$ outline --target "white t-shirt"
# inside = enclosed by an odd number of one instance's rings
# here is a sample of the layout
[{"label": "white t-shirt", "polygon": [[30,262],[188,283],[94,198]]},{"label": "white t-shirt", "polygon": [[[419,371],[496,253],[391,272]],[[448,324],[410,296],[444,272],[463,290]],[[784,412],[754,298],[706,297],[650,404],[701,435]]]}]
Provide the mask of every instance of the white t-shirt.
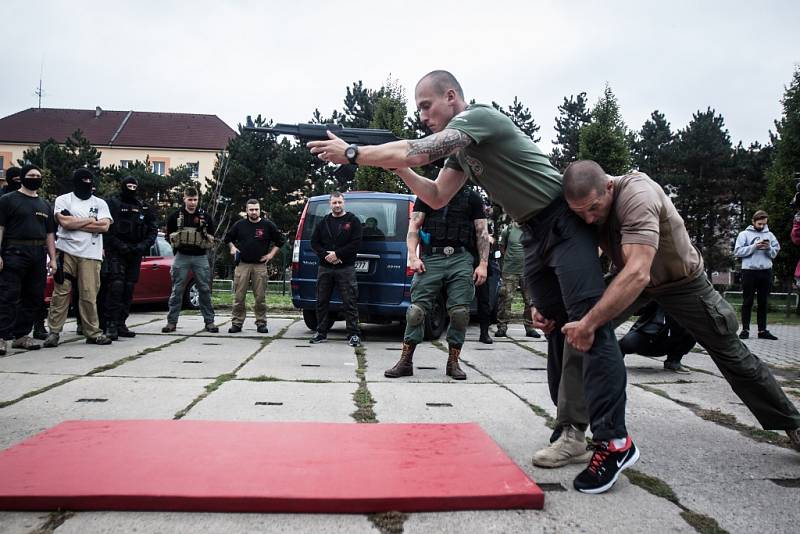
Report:
[{"label": "white t-shirt", "polygon": [[[59,225],[57,232],[56,248],[73,256],[89,259],[102,260],[103,254],[103,238],[101,233],[93,233],[80,230],[67,230]],[[106,219],[113,221],[107,204],[104,200],[92,195],[88,200],[83,200],[71,193],[56,197],[53,212],[57,214],[66,209],[74,217],[95,217],[99,220]]]}]

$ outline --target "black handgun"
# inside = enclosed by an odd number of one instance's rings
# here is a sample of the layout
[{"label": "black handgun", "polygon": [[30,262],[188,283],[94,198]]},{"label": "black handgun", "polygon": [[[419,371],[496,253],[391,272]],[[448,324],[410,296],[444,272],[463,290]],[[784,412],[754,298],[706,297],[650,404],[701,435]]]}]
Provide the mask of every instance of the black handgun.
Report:
[{"label": "black handgun", "polygon": [[255,127],[249,116],[246,125],[242,130],[275,135],[290,135],[296,137],[303,142],[328,139],[327,131],[329,131],[349,144],[364,145],[377,145],[399,140],[389,129],[355,128],[348,128],[335,124],[286,124],[278,123],[271,127]]}]

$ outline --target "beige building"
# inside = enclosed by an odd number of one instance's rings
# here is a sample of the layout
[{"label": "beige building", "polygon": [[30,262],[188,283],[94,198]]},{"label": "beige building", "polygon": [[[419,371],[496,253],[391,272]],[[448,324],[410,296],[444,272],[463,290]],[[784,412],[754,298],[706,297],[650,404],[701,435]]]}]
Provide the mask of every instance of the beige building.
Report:
[{"label": "beige building", "polygon": [[[205,185],[205,178],[211,176],[218,153],[226,148],[228,140],[237,133],[215,115],[121,111],[106,111],[98,107],[94,110],[31,108],[0,119],[0,170],[4,171],[22,159],[24,151],[37,146],[51,137],[61,144],[78,129],[101,154],[100,166],[116,165],[124,167],[137,160],[144,161],[149,158],[153,171],[162,175],[168,174],[169,169],[185,165],[190,166],[201,185]],[[47,153],[44,157],[46,167]]]}]

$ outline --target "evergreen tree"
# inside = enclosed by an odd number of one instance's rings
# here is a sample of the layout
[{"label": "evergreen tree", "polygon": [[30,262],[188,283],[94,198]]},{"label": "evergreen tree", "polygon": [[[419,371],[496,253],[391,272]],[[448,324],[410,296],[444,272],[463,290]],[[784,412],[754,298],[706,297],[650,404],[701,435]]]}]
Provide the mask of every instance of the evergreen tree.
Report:
[{"label": "evergreen tree", "polygon": [[592,111],[592,121],[580,128],[578,159],[587,159],[595,161],[608,173],[612,175],[619,175],[631,170],[631,158],[627,135],[627,129],[622,120],[617,100],[609,85],[606,85],[604,93]]},{"label": "evergreen tree", "polygon": [[685,129],[678,131],[675,142],[675,169],[669,178],[670,190],[674,194],[673,201],[684,220],[689,234],[703,256],[708,270],[725,270],[731,266],[731,246],[734,229],[733,225],[731,167],[733,151],[728,131],[724,128],[724,118],[709,107],[705,112],[698,111]]},{"label": "evergreen tree", "polygon": [[673,134],[669,123],[663,114],[655,110],[644,124],[632,147],[634,165],[641,171],[660,184],[664,184],[664,174],[669,171],[673,138]]},{"label": "evergreen tree", "polygon": [[731,168],[732,178],[732,204],[735,228],[743,229],[750,224],[752,215],[756,210],[762,209],[762,202],[767,190],[767,184],[766,173],[772,161],[773,145],[762,146],[757,142],[751,143],[747,148],[740,141],[733,151]]},{"label": "evergreen tree", "polygon": [[559,115],[556,119],[555,129],[557,133],[555,146],[551,155],[552,164],[562,171],[572,162],[576,160],[579,150],[579,141],[580,129],[591,121],[591,114],[587,108],[586,92],[582,92],[577,95],[570,95],[569,99],[565,97],[562,105],[558,106]]},{"label": "evergreen tree", "polygon": [[773,138],[774,152],[774,159],[767,173],[767,189],[762,208],[769,213],[769,226],[783,246],[781,252],[773,263],[776,274],[786,288],[789,284],[800,253],[797,247],[791,244],[789,239],[793,218],[796,214],[789,205],[796,192],[796,185],[800,177],[800,67],[795,67],[790,85],[786,88],[782,99],[783,115],[780,121],[775,122],[777,132]]},{"label": "evergreen tree", "polygon": [[72,177],[73,171],[84,166],[97,174],[100,169],[100,152],[92,146],[79,128],[61,144],[51,138],[41,143],[35,148],[25,150],[19,164],[23,165],[26,161],[41,167],[43,174],[43,185],[40,193],[47,197],[53,197],[70,192],[73,190]]},{"label": "evergreen tree", "polygon": [[492,102],[493,107],[511,119],[517,127],[521,130],[536,143],[540,142],[541,136],[537,137],[536,134],[540,129],[533,118],[532,113],[529,108],[524,106],[515,95],[513,103],[504,109],[496,102]]}]

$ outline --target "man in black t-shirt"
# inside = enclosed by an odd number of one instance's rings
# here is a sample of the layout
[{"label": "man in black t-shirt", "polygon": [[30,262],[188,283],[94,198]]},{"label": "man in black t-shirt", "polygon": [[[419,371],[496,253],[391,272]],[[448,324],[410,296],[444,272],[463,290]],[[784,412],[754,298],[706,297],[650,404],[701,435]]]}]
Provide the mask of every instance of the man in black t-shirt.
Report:
[{"label": "man in black t-shirt", "polygon": [[246,315],[245,301],[248,288],[252,285],[255,301],[254,310],[258,333],[268,333],[265,298],[268,279],[267,265],[274,257],[286,240],[273,222],[261,216],[259,200],[251,199],[246,202],[246,218],[236,222],[225,236],[224,242],[229,244],[231,256],[239,256],[234,275],[234,302],[232,312],[232,325],[228,330],[229,334],[241,332]]},{"label": "man in black t-shirt", "polygon": [[358,323],[358,310],[357,306],[358,290],[355,268],[355,262],[362,239],[363,229],[360,219],[353,214],[345,211],[345,202],[342,193],[337,191],[330,194],[329,203],[331,210],[313,229],[311,239],[311,246],[319,258],[316,298],[317,331],[309,343],[326,342],[329,325],[329,303],[334,286],[338,287],[342,300],[346,321],[349,344],[354,347],[360,346],[360,329]]},{"label": "man in black t-shirt", "polygon": [[[490,245],[482,199],[477,193],[465,186],[442,208],[434,210],[418,197],[414,206],[407,236],[408,266],[415,272],[411,289],[411,304],[407,310],[405,331],[401,356],[398,362],[384,373],[387,379],[413,375],[412,360],[416,345],[424,341],[425,319],[444,288],[446,296],[446,305],[450,321],[447,333],[449,356],[446,367],[446,375],[458,380],[466,380],[466,375],[459,365],[460,354],[469,320],[469,307],[475,293],[475,285],[485,284],[486,278]],[[476,267],[473,252],[477,254],[479,260]]]},{"label": "man in black t-shirt", "polygon": [[[28,334],[31,330],[35,315],[43,300],[48,266],[52,273],[56,271],[55,226],[53,210],[48,203],[39,197],[36,191],[42,184],[41,170],[32,165],[25,165],[21,171],[21,187],[17,190],[0,197],[0,293],[0,355],[4,355],[8,348],[8,341],[13,339],[12,347],[33,350],[41,348]],[[51,258],[48,265],[46,255]]]}]

